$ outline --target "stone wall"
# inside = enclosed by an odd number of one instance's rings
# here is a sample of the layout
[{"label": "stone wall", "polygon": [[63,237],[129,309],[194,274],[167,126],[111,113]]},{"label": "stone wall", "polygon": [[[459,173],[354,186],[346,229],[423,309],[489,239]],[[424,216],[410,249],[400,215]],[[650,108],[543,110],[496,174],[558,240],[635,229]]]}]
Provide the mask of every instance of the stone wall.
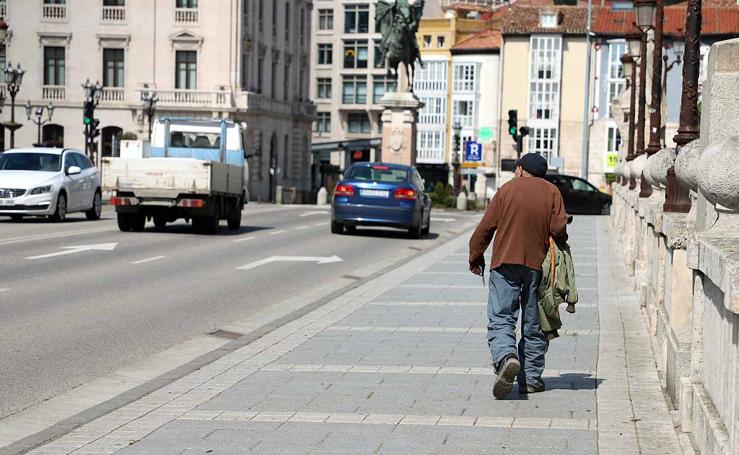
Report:
[{"label": "stone wall", "polygon": [[[714,44],[710,52],[708,78],[704,86],[700,138],[678,151],[676,161],[674,148],[664,149],[648,159],[642,157],[619,166],[618,171],[624,182],[633,176],[638,180],[635,190],[619,183],[615,188],[612,221],[623,245],[624,255],[648,323],[664,388],[678,417],[680,430],[690,436],[699,454],[728,455],[739,453],[739,177],[739,38]],[[688,214],[667,213],[663,211],[667,168],[674,163],[680,184],[691,189],[692,207]],[[650,198],[639,198],[639,184],[642,177],[655,188]]]}]

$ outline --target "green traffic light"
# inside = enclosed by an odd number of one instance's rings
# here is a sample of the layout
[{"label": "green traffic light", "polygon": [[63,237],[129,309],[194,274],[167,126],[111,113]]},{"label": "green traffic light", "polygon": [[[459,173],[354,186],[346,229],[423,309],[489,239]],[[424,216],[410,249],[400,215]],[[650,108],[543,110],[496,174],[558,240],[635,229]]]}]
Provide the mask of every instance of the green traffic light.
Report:
[{"label": "green traffic light", "polygon": [[517,128],[515,127],[510,127],[509,130],[509,134],[515,136],[517,133]]},{"label": "green traffic light", "polygon": [[91,119],[86,117],[85,119],[84,117],[84,123],[85,125],[89,125],[91,123]]}]

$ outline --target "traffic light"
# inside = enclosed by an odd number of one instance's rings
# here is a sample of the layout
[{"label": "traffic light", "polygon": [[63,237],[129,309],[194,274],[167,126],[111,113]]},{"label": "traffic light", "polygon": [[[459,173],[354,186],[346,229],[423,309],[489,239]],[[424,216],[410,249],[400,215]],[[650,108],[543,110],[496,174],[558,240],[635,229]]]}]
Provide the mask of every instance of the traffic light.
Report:
[{"label": "traffic light", "polygon": [[89,139],[88,139],[90,143],[93,143],[95,140],[100,134],[99,126],[100,122],[100,120],[93,118],[91,119],[90,128]]},{"label": "traffic light", "polygon": [[522,138],[529,135],[530,134],[530,130],[528,127],[524,126],[523,126],[519,128],[519,134]]},{"label": "traffic light", "polygon": [[518,132],[518,115],[517,110],[513,109],[508,111],[508,131],[511,136],[515,139]]},{"label": "traffic light", "polygon": [[461,140],[460,135],[458,134],[454,134],[453,139],[453,149],[454,151],[458,151],[460,150]]},{"label": "traffic light", "polygon": [[94,110],[95,108],[93,102],[89,101],[84,102],[83,113],[83,122],[86,126],[91,124],[94,117]]}]

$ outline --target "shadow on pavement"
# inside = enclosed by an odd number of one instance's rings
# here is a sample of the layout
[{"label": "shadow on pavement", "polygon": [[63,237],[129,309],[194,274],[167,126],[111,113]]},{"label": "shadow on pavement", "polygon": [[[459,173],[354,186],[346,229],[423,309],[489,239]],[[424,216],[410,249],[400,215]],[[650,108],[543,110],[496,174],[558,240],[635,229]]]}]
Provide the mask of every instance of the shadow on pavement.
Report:
[{"label": "shadow on pavement", "polygon": [[192,235],[196,235],[200,237],[237,237],[241,235],[256,233],[256,232],[277,229],[272,226],[243,226],[236,230],[228,230],[224,224],[221,224],[217,233],[213,236],[204,235],[195,233],[192,225],[190,224],[179,223],[177,224],[168,225],[163,229],[158,229],[148,223],[144,232],[158,234],[178,234],[183,235],[187,234]]},{"label": "shadow on pavement", "polygon": [[[403,230],[382,229],[358,228],[353,232],[346,232],[342,235],[348,237],[355,236],[379,238],[398,239],[408,240],[409,239],[407,231]],[[418,240],[433,240],[438,238],[439,234],[432,232],[423,236]]]}]

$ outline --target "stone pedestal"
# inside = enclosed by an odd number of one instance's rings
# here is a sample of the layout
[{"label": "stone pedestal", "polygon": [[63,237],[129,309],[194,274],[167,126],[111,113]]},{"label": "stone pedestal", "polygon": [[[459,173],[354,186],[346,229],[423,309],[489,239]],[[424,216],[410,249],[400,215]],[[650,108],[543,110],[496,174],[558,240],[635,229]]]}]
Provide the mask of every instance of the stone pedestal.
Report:
[{"label": "stone pedestal", "polygon": [[411,92],[387,92],[380,102],[385,108],[382,114],[382,139],[381,162],[415,166],[417,151],[416,146],[418,110],[425,105]]}]

